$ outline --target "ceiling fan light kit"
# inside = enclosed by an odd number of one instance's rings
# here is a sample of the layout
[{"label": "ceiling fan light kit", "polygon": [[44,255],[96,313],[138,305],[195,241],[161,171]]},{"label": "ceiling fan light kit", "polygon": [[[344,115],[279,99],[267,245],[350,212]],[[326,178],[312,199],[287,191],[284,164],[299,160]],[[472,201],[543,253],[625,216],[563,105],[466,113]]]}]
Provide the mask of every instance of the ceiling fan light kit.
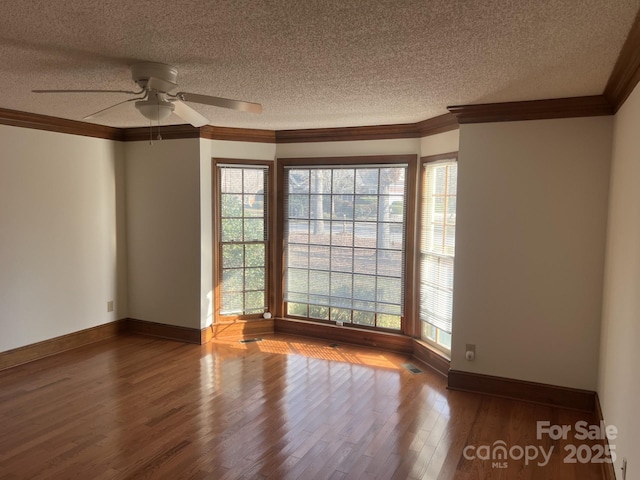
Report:
[{"label": "ceiling fan light kit", "polygon": [[141,91],[111,90],[31,90],[35,93],[120,93],[132,95],[142,95],[141,97],[125,100],[84,117],[84,119],[92,119],[103,115],[113,109],[135,102],[136,109],[146,118],[153,122],[159,122],[167,118],[173,113],[185,120],[195,127],[200,127],[208,124],[209,120],[184,102],[204,104],[224,108],[255,113],[262,113],[262,106],[257,103],[186,92],[171,93],[178,89],[177,78],[178,72],[175,67],[161,63],[143,62],[131,66],[132,78]]},{"label": "ceiling fan light kit", "polygon": [[159,122],[169,117],[175,109],[174,103],[162,100],[156,93],[155,98],[152,99],[136,101],[135,106],[142,115],[153,122]]}]

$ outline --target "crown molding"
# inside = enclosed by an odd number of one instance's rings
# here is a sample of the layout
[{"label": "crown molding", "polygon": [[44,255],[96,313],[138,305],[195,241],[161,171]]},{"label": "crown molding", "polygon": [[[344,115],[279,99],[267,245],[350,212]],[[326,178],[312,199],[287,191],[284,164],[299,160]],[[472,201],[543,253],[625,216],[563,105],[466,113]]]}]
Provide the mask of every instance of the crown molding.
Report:
[{"label": "crown molding", "polygon": [[240,128],[222,127],[206,125],[200,128],[200,137],[206,139],[250,142],[267,143],[276,143],[276,132],[272,130],[250,129]]},{"label": "crown molding", "polygon": [[419,137],[424,137],[455,130],[459,128],[458,118],[450,112],[442,115],[435,117],[416,123],[416,127],[419,133]]},{"label": "crown molding", "polygon": [[637,45],[640,45],[640,13],[639,11],[632,26],[615,64],[607,84],[605,88],[604,95],[615,108],[616,113],[631,93],[640,80],[640,50]]},{"label": "crown molding", "polygon": [[370,140],[408,138],[416,138],[420,136],[415,123],[409,124],[382,125],[370,126],[326,128],[289,130],[280,130],[276,131],[276,143],[297,143],[320,142]]},{"label": "crown molding", "polygon": [[151,127],[146,127],[124,128],[120,129],[122,132],[122,141],[141,141],[156,140],[159,133],[163,140],[176,139],[200,138],[200,130],[188,124],[183,125],[171,125],[149,128]]},{"label": "crown molding", "polygon": [[163,140],[178,139],[203,138],[217,140],[224,140],[248,142],[275,143],[275,132],[270,130],[247,129],[226,127],[219,127],[207,125],[200,128],[194,127],[188,124],[153,127],[151,133],[149,127],[126,128],[122,129],[122,141],[140,141],[155,140],[159,132]]},{"label": "crown molding", "polygon": [[0,124],[18,127],[41,130],[105,139],[114,140],[123,140],[123,129],[99,125],[86,122],[77,121],[38,114],[0,108]]},{"label": "crown molding", "polygon": [[367,140],[374,140],[408,138],[418,138],[457,129],[458,125],[457,118],[453,115],[449,113],[416,123],[351,127],[289,130],[276,130],[276,143],[297,143]]},{"label": "crown molding", "polygon": [[514,102],[452,106],[447,108],[455,116],[460,124],[517,121],[530,120],[566,118],[610,115],[614,114],[614,107],[604,95]]},{"label": "crown molding", "polygon": [[157,132],[165,139],[206,138],[204,139],[267,143],[293,143],[420,138],[457,129],[460,124],[596,116],[615,114],[614,104],[604,95],[593,96],[501,103],[466,105],[448,107],[449,113],[428,119],[417,123],[353,127],[289,130],[270,130],[222,127],[207,125],[198,129],[187,124],[155,127],[150,132],[149,127],[116,128],[37,114],[4,109],[0,109],[0,124],[121,141],[145,141],[157,136]]}]

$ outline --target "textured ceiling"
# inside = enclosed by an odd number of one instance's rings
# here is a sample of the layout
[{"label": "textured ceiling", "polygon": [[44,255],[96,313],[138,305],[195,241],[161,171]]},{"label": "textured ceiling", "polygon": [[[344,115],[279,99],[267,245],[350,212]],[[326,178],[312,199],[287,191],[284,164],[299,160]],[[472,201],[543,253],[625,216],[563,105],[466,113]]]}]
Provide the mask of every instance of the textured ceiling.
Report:
[{"label": "textured ceiling", "polygon": [[[78,120],[86,115],[127,98],[120,94],[33,94],[30,89],[133,89],[128,66],[137,61],[157,61],[178,67],[180,90],[259,102],[265,107],[262,116],[193,104],[213,125],[250,128],[289,129],[411,123],[446,113],[447,105],[527,100],[601,94],[640,5],[640,0],[266,0],[258,1],[150,0],[18,0],[3,2],[0,18],[0,87],[3,93],[0,107]],[[145,126],[147,122],[131,104],[129,110],[109,113],[95,122],[118,127]],[[164,124],[185,123],[173,115]]]}]

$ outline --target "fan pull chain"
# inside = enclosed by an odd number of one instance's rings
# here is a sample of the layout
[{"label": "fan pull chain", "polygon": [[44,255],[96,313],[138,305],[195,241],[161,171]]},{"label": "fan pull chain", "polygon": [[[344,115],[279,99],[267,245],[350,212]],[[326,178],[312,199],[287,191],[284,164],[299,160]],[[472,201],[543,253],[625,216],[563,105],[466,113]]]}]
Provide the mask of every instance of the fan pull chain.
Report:
[{"label": "fan pull chain", "polygon": [[162,140],[162,137],[160,133],[160,112],[159,103],[157,103],[157,108],[158,116],[157,114],[158,122],[158,132],[157,139],[158,141]]}]

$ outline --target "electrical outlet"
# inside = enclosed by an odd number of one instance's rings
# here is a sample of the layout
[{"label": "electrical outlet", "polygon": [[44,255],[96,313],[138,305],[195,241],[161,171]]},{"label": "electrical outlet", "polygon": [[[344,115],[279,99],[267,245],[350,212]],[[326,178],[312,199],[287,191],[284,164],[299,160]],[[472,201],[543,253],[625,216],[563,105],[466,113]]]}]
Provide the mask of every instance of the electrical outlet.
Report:
[{"label": "electrical outlet", "polygon": [[474,344],[466,344],[465,351],[465,357],[468,361],[472,361],[475,360],[476,349],[476,345]]},{"label": "electrical outlet", "polygon": [[114,301],[112,300],[107,302],[107,312],[113,312],[114,310]]},{"label": "electrical outlet", "polygon": [[339,326],[343,326],[344,324],[344,322],[342,321],[336,321],[336,325]]}]

